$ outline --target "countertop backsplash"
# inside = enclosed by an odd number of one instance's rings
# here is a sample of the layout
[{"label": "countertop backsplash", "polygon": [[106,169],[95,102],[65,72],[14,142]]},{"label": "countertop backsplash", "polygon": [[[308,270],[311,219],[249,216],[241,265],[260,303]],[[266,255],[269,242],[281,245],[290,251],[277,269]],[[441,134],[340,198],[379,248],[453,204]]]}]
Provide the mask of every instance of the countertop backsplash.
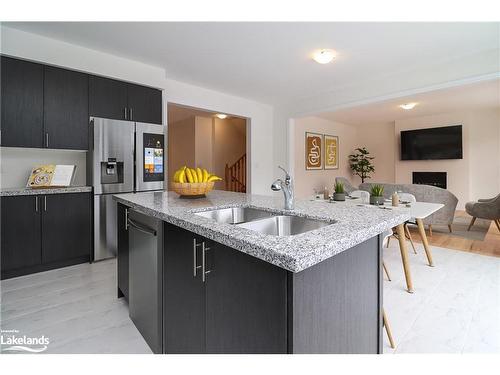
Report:
[{"label": "countertop backsplash", "polygon": [[44,164],[69,164],[76,165],[75,176],[72,185],[77,186],[82,186],[86,185],[86,151],[84,151],[23,148],[0,147],[0,180],[1,188],[14,188],[26,186],[27,181],[33,167]]}]

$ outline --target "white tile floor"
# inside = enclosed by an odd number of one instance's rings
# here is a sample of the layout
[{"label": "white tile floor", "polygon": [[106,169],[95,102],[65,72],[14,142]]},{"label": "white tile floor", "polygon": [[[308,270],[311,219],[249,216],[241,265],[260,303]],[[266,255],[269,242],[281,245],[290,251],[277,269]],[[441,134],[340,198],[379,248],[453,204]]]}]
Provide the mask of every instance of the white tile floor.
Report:
[{"label": "white tile floor", "polygon": [[390,348],[384,335],[384,353],[475,353],[479,352],[500,353],[500,258],[491,257],[453,250],[434,247],[432,249],[435,267],[428,267],[422,245],[416,243],[418,254],[409,253],[415,293],[410,294],[405,291],[405,281],[397,241],[391,241],[391,246],[384,250],[384,259],[391,275],[392,281],[384,281],[384,306],[389,319],[396,343],[396,350]]},{"label": "white tile floor", "polygon": [[[405,291],[405,284],[397,241],[391,241],[391,247],[384,250],[384,257],[393,281],[384,281],[384,304],[397,346],[395,350],[390,349],[384,334],[385,353],[500,352],[500,259],[440,248],[432,248],[436,267],[427,267],[422,247],[418,245],[419,254],[410,253],[415,293],[410,294]],[[1,282],[1,312],[0,321],[2,329],[15,329],[28,336],[44,335],[50,339],[47,353],[151,353],[149,348],[129,318],[126,303],[116,298],[116,264],[114,260],[90,264],[85,264],[4,281]]]}]

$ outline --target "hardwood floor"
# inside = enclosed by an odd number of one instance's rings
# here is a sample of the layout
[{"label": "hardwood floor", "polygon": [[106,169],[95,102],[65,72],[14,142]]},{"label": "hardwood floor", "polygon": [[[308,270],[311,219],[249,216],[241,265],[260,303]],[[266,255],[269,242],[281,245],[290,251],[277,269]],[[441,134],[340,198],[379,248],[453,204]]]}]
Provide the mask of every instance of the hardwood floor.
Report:
[{"label": "hardwood floor", "polygon": [[[431,235],[430,237],[427,230],[427,235],[428,241],[431,246],[435,246],[485,255],[500,257],[500,232],[492,220],[488,231],[483,241],[454,236],[452,234],[433,231],[432,237]],[[421,243],[421,239],[416,226],[410,226],[410,230],[414,241]],[[465,211],[457,211],[456,216],[466,217],[471,218]]]}]

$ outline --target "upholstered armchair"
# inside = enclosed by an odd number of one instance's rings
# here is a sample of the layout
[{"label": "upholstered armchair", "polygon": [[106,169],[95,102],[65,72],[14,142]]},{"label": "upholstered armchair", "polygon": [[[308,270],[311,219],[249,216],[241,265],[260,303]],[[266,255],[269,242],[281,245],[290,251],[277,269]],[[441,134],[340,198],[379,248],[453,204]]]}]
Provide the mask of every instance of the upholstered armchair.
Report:
[{"label": "upholstered armchair", "polygon": [[469,231],[477,218],[492,220],[494,221],[499,231],[500,231],[500,193],[496,197],[488,199],[480,199],[476,202],[468,202],[465,207],[468,214],[472,216],[472,219],[468,228]]}]

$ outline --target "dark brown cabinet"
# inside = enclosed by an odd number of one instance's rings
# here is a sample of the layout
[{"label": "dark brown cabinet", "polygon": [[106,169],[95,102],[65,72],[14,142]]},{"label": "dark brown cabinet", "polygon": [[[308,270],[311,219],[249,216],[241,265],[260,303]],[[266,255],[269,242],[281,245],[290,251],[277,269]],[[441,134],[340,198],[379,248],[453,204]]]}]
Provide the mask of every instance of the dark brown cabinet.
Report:
[{"label": "dark brown cabinet", "polygon": [[89,116],[158,124],[162,124],[162,91],[157,89],[92,75],[4,56],[1,56],[1,122],[0,145],[8,147],[22,147],[62,149],[89,150]]},{"label": "dark brown cabinet", "polygon": [[88,258],[90,254],[91,240],[91,213],[90,198],[89,194],[84,193],[82,194],[63,194],[43,195],[42,234],[42,263],[49,263],[78,258]]},{"label": "dark brown cabinet", "polygon": [[122,120],[128,120],[127,86],[127,83],[102,77],[94,76],[89,76],[89,108],[90,116]]},{"label": "dark brown cabinet", "polygon": [[1,261],[2,279],[5,272],[12,271],[41,264],[41,227],[40,196],[12,196],[12,197],[1,197]]},{"label": "dark brown cabinet", "polygon": [[164,279],[164,340],[166,353],[287,353],[287,307],[286,291],[287,275],[286,271],[270,264],[170,224],[165,224]]},{"label": "dark brown cabinet", "polygon": [[140,122],[159,124],[162,124],[162,94],[160,90],[138,85],[130,84],[128,86],[128,96],[129,120]]},{"label": "dark brown cabinet", "polygon": [[88,75],[81,73],[53,67],[45,66],[44,79],[44,146],[48,148],[57,149],[67,149],[88,150],[89,121],[88,100]]},{"label": "dark brown cabinet", "polygon": [[2,249],[1,254],[1,275],[2,279],[43,271],[68,265],[86,262],[90,261],[91,245],[91,201],[89,193],[69,193],[67,194],[50,194],[46,195],[2,197],[1,202],[1,229],[2,233],[1,240]]},{"label": "dark brown cabinet", "polygon": [[158,124],[162,124],[162,94],[160,90],[106,78],[95,76],[90,76],[89,84],[90,116]]},{"label": "dark brown cabinet", "polygon": [[287,272],[283,269],[218,243],[212,242],[207,256],[209,271],[206,277],[206,352],[216,354],[249,354],[253,353],[282,354],[287,352]]},{"label": "dark brown cabinet", "polygon": [[189,353],[193,354],[205,352],[205,285],[202,281],[201,273],[202,255],[202,241],[200,237],[173,225],[165,224],[164,235],[164,320],[164,348],[166,353],[175,354]]},{"label": "dark brown cabinet", "polygon": [[43,147],[43,65],[2,56],[1,59],[1,145],[13,147]]}]

